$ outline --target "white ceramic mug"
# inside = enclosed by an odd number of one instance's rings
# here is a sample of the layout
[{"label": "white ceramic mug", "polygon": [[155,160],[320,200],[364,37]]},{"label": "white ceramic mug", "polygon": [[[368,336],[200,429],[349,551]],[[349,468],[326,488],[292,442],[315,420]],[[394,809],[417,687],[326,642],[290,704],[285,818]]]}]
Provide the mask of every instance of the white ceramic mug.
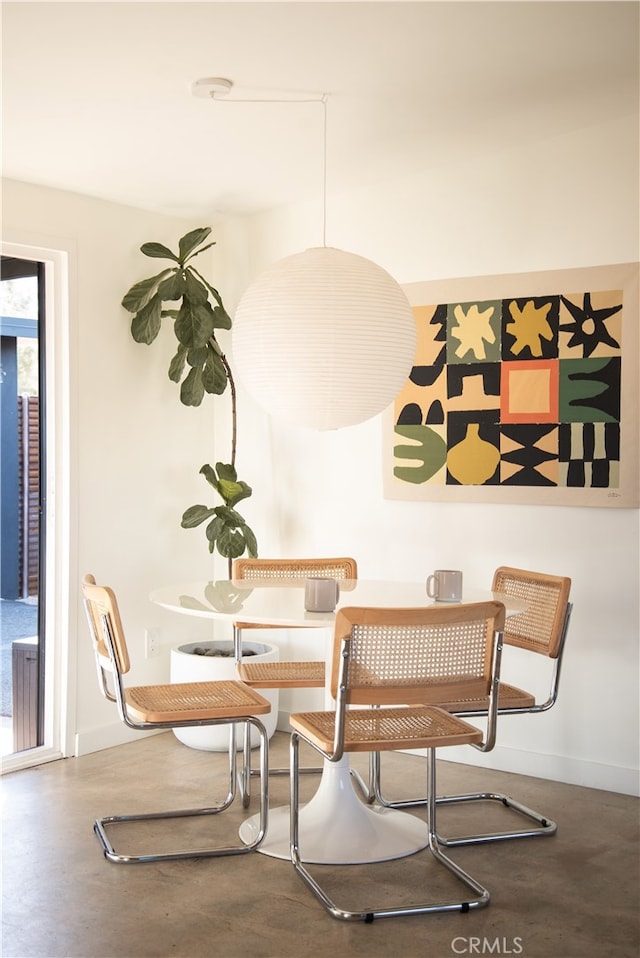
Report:
[{"label": "white ceramic mug", "polygon": [[340,591],[338,582],[334,578],[318,577],[311,577],[306,579],[305,590],[305,610],[313,612],[333,612],[339,599]]},{"label": "white ceramic mug", "polygon": [[457,570],[436,570],[428,577],[426,587],[428,596],[440,602],[461,602],[462,598],[462,572]]}]

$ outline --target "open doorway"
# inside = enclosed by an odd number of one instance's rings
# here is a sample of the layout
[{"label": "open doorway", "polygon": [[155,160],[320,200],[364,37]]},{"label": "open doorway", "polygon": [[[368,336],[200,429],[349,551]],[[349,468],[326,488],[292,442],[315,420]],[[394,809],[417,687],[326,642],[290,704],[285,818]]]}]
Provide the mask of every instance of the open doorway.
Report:
[{"label": "open doorway", "polygon": [[44,744],[45,690],[44,568],[43,555],[45,510],[43,506],[45,433],[44,382],[44,331],[45,287],[43,262],[2,255],[0,262],[1,401],[0,410],[0,519],[2,526],[0,565],[0,748],[3,756],[39,747]]}]

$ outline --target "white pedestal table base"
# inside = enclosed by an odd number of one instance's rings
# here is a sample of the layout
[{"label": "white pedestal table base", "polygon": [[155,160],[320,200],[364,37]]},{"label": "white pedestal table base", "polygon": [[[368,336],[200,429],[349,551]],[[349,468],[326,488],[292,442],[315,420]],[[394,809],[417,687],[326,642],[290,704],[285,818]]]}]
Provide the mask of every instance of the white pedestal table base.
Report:
[{"label": "white pedestal table base", "polygon": [[[366,805],[356,795],[351,780],[348,757],[337,763],[326,762],[318,790],[310,802],[300,808],[299,819],[299,842],[301,859],[308,864],[363,864],[400,858],[413,854],[426,846],[428,840],[426,823],[413,815],[396,810]],[[288,805],[270,810],[267,834],[258,851],[272,857],[290,860],[290,810]],[[239,829],[240,838],[246,843],[253,841],[258,829],[259,819],[257,815],[246,820]]]}]

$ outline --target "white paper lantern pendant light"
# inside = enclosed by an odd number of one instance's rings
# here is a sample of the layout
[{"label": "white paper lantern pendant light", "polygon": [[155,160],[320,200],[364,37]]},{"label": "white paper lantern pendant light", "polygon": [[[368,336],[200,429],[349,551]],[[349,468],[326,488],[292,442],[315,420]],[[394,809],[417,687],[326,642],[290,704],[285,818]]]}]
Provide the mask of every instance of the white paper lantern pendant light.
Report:
[{"label": "white paper lantern pendant light", "polygon": [[[411,370],[415,357],[416,331],[411,307],[401,287],[384,269],[364,257],[324,245],[284,258],[263,271],[240,298],[232,329],[232,345],[235,368],[247,391],[270,415],[296,425],[323,431],[362,423],[383,411],[398,395]],[[323,96],[325,131],[325,177],[324,200],[326,221],[326,96]]]},{"label": "white paper lantern pendant light", "polygon": [[290,423],[323,431],[358,424],[380,413],[394,400],[407,378],[414,360],[416,332],[412,312],[404,292],[385,270],[365,258],[330,247],[317,247],[285,258],[266,269],[246,291],[237,308],[233,330],[234,364],[248,391],[271,414]]}]

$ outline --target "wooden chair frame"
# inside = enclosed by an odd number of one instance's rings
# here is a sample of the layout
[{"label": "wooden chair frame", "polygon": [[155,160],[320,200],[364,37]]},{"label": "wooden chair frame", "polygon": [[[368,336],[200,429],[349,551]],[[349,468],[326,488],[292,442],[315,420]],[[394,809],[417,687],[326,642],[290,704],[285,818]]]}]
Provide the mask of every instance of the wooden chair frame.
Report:
[{"label": "wooden chair frame", "polygon": [[[504,633],[504,645],[518,647],[532,653],[547,656],[552,662],[548,694],[541,703],[529,692],[501,682],[498,695],[498,715],[536,714],[548,711],[557,700],[563,655],[573,605],[569,600],[571,579],[504,566],[495,570],[492,586],[493,591],[529,601],[530,605],[525,613],[507,618]],[[437,797],[438,806],[476,802],[495,802],[520,814],[528,823],[524,827],[480,834],[446,837],[438,835],[439,844],[451,847],[520,838],[551,836],[557,831],[557,823],[544,814],[532,809],[507,794],[495,792],[478,792],[465,794]],[[413,808],[425,804],[427,797],[400,801],[388,801],[382,795],[380,753],[371,753],[368,801],[395,808]],[[483,717],[487,715],[488,702],[455,695],[440,704],[454,714],[467,717]]]},{"label": "wooden chair frame", "polygon": [[[467,605],[413,609],[391,609],[348,607],[340,609],[336,617],[332,674],[332,693],[336,701],[335,712],[295,713],[290,717],[291,803],[290,850],[293,868],[329,913],[337,919],[371,922],[374,918],[469,910],[485,907],[491,898],[488,890],[453,861],[441,850],[436,831],[436,750],[438,746],[470,744],[484,752],[491,749],[496,739],[497,695],[505,611],[504,604],[495,601]],[[427,748],[427,786],[425,846],[433,858],[459,879],[468,891],[464,898],[451,901],[430,901],[379,908],[346,909],[333,900],[323,887],[317,873],[301,860],[299,828],[299,744],[301,739],[330,761],[339,761],[344,753],[416,748]],[[476,694],[483,692],[490,700],[485,733],[437,706],[420,704],[461,682]]]},{"label": "wooden chair frame", "polygon": [[[95,653],[99,685],[104,698],[116,704],[121,719],[128,727],[138,730],[151,730],[224,725],[231,726],[227,794],[222,803],[207,807],[101,817],[94,822],[94,830],[107,859],[115,863],[126,864],[244,854],[257,849],[264,839],[268,822],[268,739],[264,725],[256,716],[270,712],[270,702],[238,681],[203,682],[131,687],[125,687],[123,677],[130,669],[130,660],[116,597],[110,588],[97,585],[92,575],[87,575],[82,584],[84,603]],[[217,815],[233,803],[236,793],[236,743],[235,730],[237,723],[256,728],[260,741],[260,802],[259,827],[253,843],[160,853],[128,854],[116,850],[107,832],[109,827],[125,823]]]}]

